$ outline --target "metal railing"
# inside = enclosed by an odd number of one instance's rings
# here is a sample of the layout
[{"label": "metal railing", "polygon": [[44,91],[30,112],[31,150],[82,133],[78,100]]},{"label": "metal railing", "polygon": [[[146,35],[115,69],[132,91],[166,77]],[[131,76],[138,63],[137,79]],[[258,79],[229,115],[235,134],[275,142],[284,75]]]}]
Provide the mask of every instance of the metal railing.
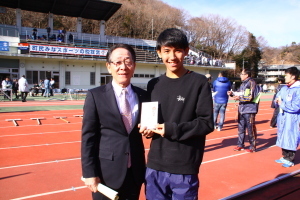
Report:
[{"label": "metal railing", "polygon": [[3,36],[18,37],[19,37],[19,33],[18,29],[14,26],[6,25],[0,25],[0,35]]}]

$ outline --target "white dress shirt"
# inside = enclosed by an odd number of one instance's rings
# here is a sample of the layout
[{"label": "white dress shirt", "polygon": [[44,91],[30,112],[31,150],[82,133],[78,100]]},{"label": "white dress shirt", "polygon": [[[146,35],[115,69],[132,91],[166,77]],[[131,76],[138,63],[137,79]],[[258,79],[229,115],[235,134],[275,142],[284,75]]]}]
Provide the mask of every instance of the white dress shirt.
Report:
[{"label": "white dress shirt", "polygon": [[[138,110],[138,105],[139,103],[137,95],[132,89],[131,84],[130,84],[124,89],[126,89],[128,93],[127,97],[128,103],[129,101],[132,117],[132,122],[133,126],[134,126],[137,120]],[[112,84],[113,88],[116,99],[120,113],[121,113],[120,103],[121,99],[121,93],[124,88],[121,87],[117,84],[116,84],[113,79]]]}]

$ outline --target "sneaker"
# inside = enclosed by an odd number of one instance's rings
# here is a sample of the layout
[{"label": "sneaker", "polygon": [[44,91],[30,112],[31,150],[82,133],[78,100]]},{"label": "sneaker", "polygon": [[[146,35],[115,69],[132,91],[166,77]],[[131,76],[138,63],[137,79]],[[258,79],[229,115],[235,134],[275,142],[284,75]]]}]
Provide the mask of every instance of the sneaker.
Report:
[{"label": "sneaker", "polygon": [[218,129],[218,126],[215,126],[215,129]]},{"label": "sneaker", "polygon": [[233,149],[235,151],[240,151],[245,149],[243,148],[238,146]]},{"label": "sneaker", "polygon": [[294,163],[290,161],[286,160],[285,160],[283,165],[281,166],[286,168],[294,166]]},{"label": "sneaker", "polygon": [[274,161],[277,163],[284,163],[284,159],[285,160],[282,156],[280,159]]},{"label": "sneaker", "polygon": [[217,131],[221,131],[221,128],[219,127],[218,126]]},{"label": "sneaker", "polygon": [[255,152],[255,150],[253,149],[246,149],[246,152],[251,153]]}]

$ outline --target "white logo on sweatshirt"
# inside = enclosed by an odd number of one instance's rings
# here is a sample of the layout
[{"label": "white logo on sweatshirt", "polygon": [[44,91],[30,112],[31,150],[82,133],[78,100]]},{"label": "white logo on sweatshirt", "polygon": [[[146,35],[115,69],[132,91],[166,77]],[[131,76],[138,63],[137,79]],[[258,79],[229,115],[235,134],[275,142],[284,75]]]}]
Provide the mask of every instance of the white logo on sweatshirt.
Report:
[{"label": "white logo on sweatshirt", "polygon": [[177,100],[180,101],[182,101],[184,103],[185,98],[180,95],[178,97],[177,95]]}]

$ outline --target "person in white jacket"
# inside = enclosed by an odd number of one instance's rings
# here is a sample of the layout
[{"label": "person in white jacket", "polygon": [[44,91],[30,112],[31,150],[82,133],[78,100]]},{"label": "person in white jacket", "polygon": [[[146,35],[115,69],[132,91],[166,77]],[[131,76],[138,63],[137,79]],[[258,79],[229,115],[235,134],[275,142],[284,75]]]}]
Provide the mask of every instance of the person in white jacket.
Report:
[{"label": "person in white jacket", "polygon": [[25,77],[25,75],[24,75],[19,79],[18,84],[19,82],[19,90],[21,93],[22,102],[26,102],[26,100],[29,90],[28,83]]}]

